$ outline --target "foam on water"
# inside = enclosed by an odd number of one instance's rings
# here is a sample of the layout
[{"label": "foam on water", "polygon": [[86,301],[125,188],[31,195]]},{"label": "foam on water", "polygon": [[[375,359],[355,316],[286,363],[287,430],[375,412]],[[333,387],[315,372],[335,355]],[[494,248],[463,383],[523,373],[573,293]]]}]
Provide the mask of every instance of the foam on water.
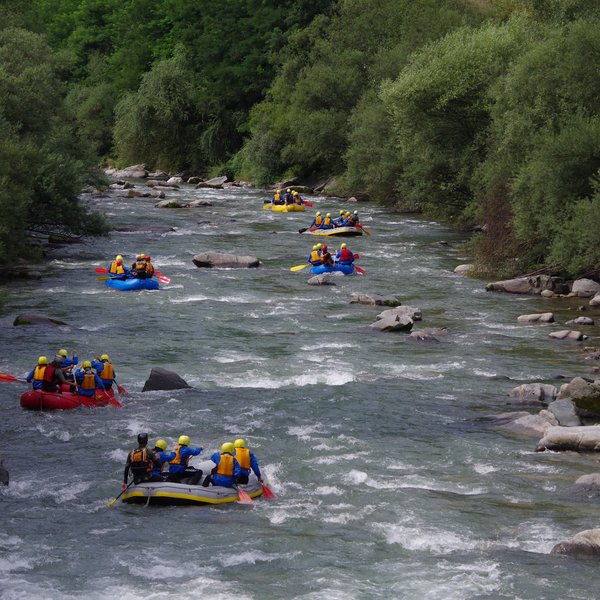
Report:
[{"label": "foam on water", "polygon": [[302,553],[298,551],[294,551],[283,554],[269,554],[259,551],[246,551],[246,552],[222,554],[218,554],[216,558],[224,567],[237,567],[241,565],[254,565],[261,562],[271,562],[281,560],[291,560]]},{"label": "foam on water", "polygon": [[[274,389],[295,386],[299,387],[308,386],[341,386],[346,384],[355,380],[355,375],[351,372],[324,371],[320,370],[315,373],[306,372],[292,377],[285,377],[279,380],[262,372],[253,370],[244,374],[228,375],[221,373],[214,375],[214,382],[218,387],[241,388],[255,388]],[[210,380],[211,376],[206,374],[205,380]]]}]

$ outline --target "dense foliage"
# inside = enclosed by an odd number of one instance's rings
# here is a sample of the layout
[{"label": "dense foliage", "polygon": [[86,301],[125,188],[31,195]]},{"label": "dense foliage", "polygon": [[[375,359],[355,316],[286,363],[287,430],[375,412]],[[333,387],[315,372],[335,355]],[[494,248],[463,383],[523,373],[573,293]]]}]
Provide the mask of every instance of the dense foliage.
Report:
[{"label": "dense foliage", "polygon": [[0,228],[0,259],[24,253],[9,242],[17,224],[46,224],[52,216],[69,228],[91,222],[71,207],[93,161],[110,159],[118,164],[145,162],[148,167],[199,174],[224,173],[265,185],[290,175],[314,180],[336,178],[331,190],[340,193],[367,191],[375,199],[402,210],[417,210],[463,227],[484,226],[473,246],[481,270],[514,273],[550,264],[570,275],[600,269],[600,229],[595,226],[600,202],[600,26],[600,6],[596,0],[197,0],[4,0],[8,8],[0,16],[0,153],[1,203],[11,198],[10,214]]}]

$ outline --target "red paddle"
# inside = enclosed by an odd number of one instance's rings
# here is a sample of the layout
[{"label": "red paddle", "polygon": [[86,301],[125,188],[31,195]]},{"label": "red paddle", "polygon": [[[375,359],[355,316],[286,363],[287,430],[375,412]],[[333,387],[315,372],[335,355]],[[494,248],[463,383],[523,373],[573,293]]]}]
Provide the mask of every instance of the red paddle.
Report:
[{"label": "red paddle", "polygon": [[15,376],[5,373],[0,373],[0,382],[26,382],[26,380],[17,378]]},{"label": "red paddle", "polygon": [[127,390],[124,387],[120,386],[115,380],[115,382],[117,386],[118,393],[124,396],[128,395],[128,394]]},{"label": "red paddle", "polygon": [[356,265],[354,265],[355,270],[360,274],[363,275],[366,273],[365,270],[360,267]]},{"label": "red paddle", "polygon": [[267,499],[276,499],[277,497],[267,485],[263,483],[262,486],[263,496]]},{"label": "red paddle", "polygon": [[238,487],[236,487],[236,489],[238,493],[238,502],[244,504],[252,504],[253,502],[252,498],[250,497],[248,493]]},{"label": "red paddle", "polygon": [[314,206],[313,203],[309,202],[305,200],[302,200],[302,203],[305,205],[309,207],[313,207]]},{"label": "red paddle", "polygon": [[119,400],[118,400],[113,396],[111,396],[104,390],[97,389],[106,398],[109,403],[116,407],[122,407],[122,405]]}]

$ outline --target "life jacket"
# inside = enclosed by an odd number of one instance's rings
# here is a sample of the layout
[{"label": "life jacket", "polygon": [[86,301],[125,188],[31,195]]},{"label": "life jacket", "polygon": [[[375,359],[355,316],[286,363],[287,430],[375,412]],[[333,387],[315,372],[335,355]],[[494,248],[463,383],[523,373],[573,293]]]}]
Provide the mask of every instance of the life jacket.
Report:
[{"label": "life jacket", "polygon": [[47,367],[46,365],[41,366],[37,365],[39,366],[36,366],[34,371],[33,380],[38,381],[42,381],[44,378],[44,374]]},{"label": "life jacket", "polygon": [[323,264],[327,265],[331,265],[333,264],[333,260],[331,254],[327,251],[322,254],[322,260]]},{"label": "life jacket", "polygon": [[332,221],[330,217],[326,217],[323,223],[323,226],[326,227],[331,227],[332,223]]},{"label": "life jacket", "polygon": [[234,469],[234,458],[232,455],[224,453],[220,455],[220,461],[216,469],[216,474],[227,477],[233,477]]},{"label": "life jacket", "polygon": [[85,390],[95,390],[96,388],[95,376],[93,372],[84,372],[82,381],[80,387]]},{"label": "life jacket", "polygon": [[251,468],[250,451],[248,448],[236,448],[235,451],[234,456],[237,460],[241,468],[245,470],[249,470]]},{"label": "life jacket", "polygon": [[146,262],[143,260],[139,260],[135,262],[135,269],[136,273],[139,273],[144,272],[145,274],[146,268]]},{"label": "life jacket", "polygon": [[320,255],[318,250],[313,250],[312,252],[311,250],[310,261],[311,263],[319,261],[321,261],[321,255]]},{"label": "life jacket", "polygon": [[340,261],[344,261],[353,259],[353,255],[351,251],[347,248],[343,248],[345,249],[341,249],[340,253],[339,258]]},{"label": "life jacket", "polygon": [[125,273],[125,272],[124,268],[122,264],[117,264],[117,261],[113,261],[110,266],[109,269],[109,273],[112,274],[121,275]]},{"label": "life jacket", "polygon": [[281,202],[281,195],[277,193],[273,196],[273,202],[277,203],[280,202]]},{"label": "life jacket", "polygon": [[182,465],[187,467],[191,456],[187,456],[184,460],[181,455],[181,449],[186,446],[179,444],[175,450],[175,458],[170,461],[170,465]]},{"label": "life jacket", "polygon": [[147,447],[134,449],[129,453],[130,467],[132,473],[135,481],[136,480],[145,478],[152,469],[153,464],[149,457]]},{"label": "life jacket", "polygon": [[303,200],[302,199],[299,195],[296,195],[295,198],[295,203],[299,205],[303,204]]},{"label": "life jacket", "polygon": [[114,378],[114,373],[112,364],[108,362],[103,362],[103,368],[100,375],[101,379],[105,380],[109,381],[108,380],[112,381]]},{"label": "life jacket", "polygon": [[152,262],[146,262],[146,272],[149,277],[153,276],[155,271],[154,266],[150,263]]},{"label": "life jacket", "polygon": [[319,217],[315,217],[315,224],[316,226],[320,226],[323,222],[323,220],[322,216],[317,216]]},{"label": "life jacket", "polygon": [[46,365],[42,380],[47,382],[50,383],[54,382],[55,377],[54,373],[55,369],[54,365]]}]

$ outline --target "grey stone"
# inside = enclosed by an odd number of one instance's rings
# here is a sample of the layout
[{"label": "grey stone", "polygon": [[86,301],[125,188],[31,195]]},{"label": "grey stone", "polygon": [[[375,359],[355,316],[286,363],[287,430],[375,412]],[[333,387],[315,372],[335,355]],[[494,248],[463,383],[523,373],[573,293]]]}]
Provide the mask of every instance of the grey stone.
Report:
[{"label": "grey stone", "polygon": [[155,367],[157,368],[152,368],[149,378],[145,383],[142,392],[150,391],[173,390],[191,388],[184,379],[174,372],[161,368]]}]

